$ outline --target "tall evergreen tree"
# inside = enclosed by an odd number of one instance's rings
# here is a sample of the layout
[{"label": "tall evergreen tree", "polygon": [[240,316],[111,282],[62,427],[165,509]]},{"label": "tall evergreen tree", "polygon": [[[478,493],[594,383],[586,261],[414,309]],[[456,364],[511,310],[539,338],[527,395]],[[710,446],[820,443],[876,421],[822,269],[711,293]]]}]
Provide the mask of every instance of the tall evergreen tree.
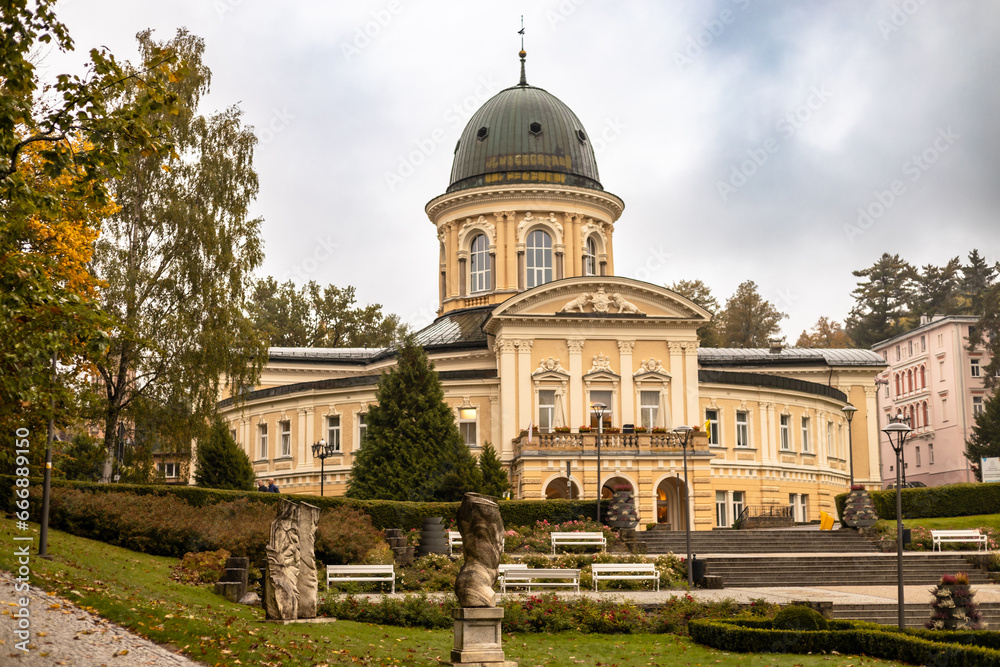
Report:
[{"label": "tall evergreen tree", "polygon": [[960,291],[962,266],[959,257],[954,257],[941,267],[929,264],[923,267],[915,276],[915,287],[910,308],[911,315],[915,317],[923,315],[932,316],[937,314],[950,315],[959,313],[961,308],[961,295]]},{"label": "tall evergreen tree", "polygon": [[1000,392],[994,392],[984,401],[983,412],[976,417],[971,436],[966,443],[965,457],[969,460],[976,477],[977,481],[982,481],[981,458],[1000,457]]},{"label": "tall evergreen tree", "polygon": [[979,298],[980,318],[968,337],[967,348],[971,351],[984,348],[990,353],[990,361],[983,369],[984,385],[992,388],[1000,385],[1000,282],[986,289]]},{"label": "tall evergreen tree", "polygon": [[746,281],[739,286],[734,294],[727,300],[726,305],[719,318],[722,347],[753,348],[768,347],[769,341],[780,334],[780,320],[788,317],[759,294],[756,284],[752,281]]},{"label": "tall evergreen tree", "polygon": [[436,373],[424,350],[408,337],[398,350],[396,367],[383,374],[376,388],[376,404],[368,410],[365,443],[355,455],[347,496],[352,498],[419,501],[460,499],[466,491],[478,491],[483,483],[475,461],[460,433],[451,410],[444,401],[444,393]]},{"label": "tall evergreen tree", "polygon": [[915,269],[899,256],[885,253],[869,268],[854,271],[853,276],[866,279],[859,282],[854,291],[855,305],[846,321],[846,330],[856,344],[866,348],[879,341],[889,338],[905,331],[908,325],[906,319],[909,314],[908,305],[912,300]]},{"label": "tall evergreen tree", "polygon": [[198,486],[220,489],[247,490],[256,490],[255,477],[252,463],[246,453],[234,440],[226,424],[220,419],[215,419],[208,431],[207,436],[198,443],[195,479]]},{"label": "tall evergreen tree", "polygon": [[981,316],[983,311],[983,299],[987,291],[993,286],[1000,269],[1000,262],[993,266],[989,265],[985,259],[979,253],[975,248],[968,256],[969,263],[962,266],[961,292],[963,303],[962,313]]},{"label": "tall evergreen tree", "polygon": [[700,347],[721,347],[721,341],[717,319],[720,311],[720,304],[711,292],[709,286],[699,279],[692,280],[681,280],[667,286],[667,288],[689,299],[712,313],[711,321],[696,329]]},{"label": "tall evergreen tree", "polygon": [[495,497],[501,497],[512,488],[510,483],[508,474],[491,443],[486,441],[480,454],[478,462],[483,481],[482,492]]}]

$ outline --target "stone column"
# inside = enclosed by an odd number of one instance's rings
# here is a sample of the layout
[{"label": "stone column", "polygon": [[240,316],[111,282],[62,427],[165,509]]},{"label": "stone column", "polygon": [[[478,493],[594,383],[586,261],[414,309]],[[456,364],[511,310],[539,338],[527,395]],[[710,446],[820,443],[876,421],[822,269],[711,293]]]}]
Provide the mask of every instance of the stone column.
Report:
[{"label": "stone column", "polygon": [[633,379],[633,365],[632,356],[635,340],[617,340],[620,356],[620,370],[622,387],[621,402],[622,410],[621,423],[632,423],[638,425],[638,421],[635,406],[635,391]]},{"label": "stone column", "polygon": [[313,412],[313,408],[302,408],[298,410],[297,447],[293,446],[292,455],[295,459],[294,464],[303,465],[306,458],[306,451],[311,443],[308,439],[312,435],[313,427],[310,418]]},{"label": "stone column", "polygon": [[532,401],[533,384],[531,380],[532,365],[531,360],[531,351],[533,343],[532,339],[521,339],[516,342],[518,348],[517,357],[517,376],[518,410],[516,425],[516,429],[525,428],[529,422],[533,422]]},{"label": "stone column", "polygon": [[497,446],[502,458],[506,461],[510,461],[512,454],[512,440],[519,432],[520,426],[516,423],[517,417],[516,398],[517,386],[515,351],[516,347],[514,341],[505,337],[497,337],[495,344],[495,349],[498,359],[498,371],[500,383],[501,439]]},{"label": "stone column", "polygon": [[668,342],[669,360],[669,371],[672,378],[670,392],[670,405],[671,415],[674,421],[674,426],[689,425],[684,408],[685,391],[687,380],[685,376],[681,342]]},{"label": "stone column", "polygon": [[568,395],[570,427],[577,428],[586,423],[585,410],[586,399],[584,393],[583,380],[582,351],[584,343],[584,339],[567,339],[567,346],[569,353],[569,386],[570,390]]},{"label": "stone column", "polygon": [[507,262],[508,250],[506,234],[506,223],[502,212],[495,212],[494,215],[496,232],[494,256],[495,260],[493,268],[493,283],[490,287],[494,290],[509,288],[507,277]]},{"label": "stone column", "polygon": [[[873,483],[881,484],[879,413],[878,415],[877,398],[878,386],[864,386],[866,412],[862,417],[867,428],[856,428],[855,432],[859,432],[859,437],[854,440],[854,451],[862,450],[867,444],[868,464],[868,470],[865,479]],[[855,480],[857,484],[859,477],[859,469],[858,460],[855,459]],[[857,414],[854,419],[855,423],[859,420]]]}]

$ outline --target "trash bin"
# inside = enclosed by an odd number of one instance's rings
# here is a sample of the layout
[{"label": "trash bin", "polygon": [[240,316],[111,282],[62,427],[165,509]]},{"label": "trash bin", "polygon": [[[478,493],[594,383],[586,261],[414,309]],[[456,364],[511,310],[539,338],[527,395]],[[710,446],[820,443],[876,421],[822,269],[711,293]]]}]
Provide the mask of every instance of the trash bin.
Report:
[{"label": "trash bin", "polygon": [[697,582],[704,578],[706,574],[706,561],[703,559],[698,559],[695,555],[692,559],[692,566],[693,580]]},{"label": "trash bin", "polygon": [[912,539],[911,534],[911,529],[905,527],[902,532],[902,541],[903,545],[910,544]]}]

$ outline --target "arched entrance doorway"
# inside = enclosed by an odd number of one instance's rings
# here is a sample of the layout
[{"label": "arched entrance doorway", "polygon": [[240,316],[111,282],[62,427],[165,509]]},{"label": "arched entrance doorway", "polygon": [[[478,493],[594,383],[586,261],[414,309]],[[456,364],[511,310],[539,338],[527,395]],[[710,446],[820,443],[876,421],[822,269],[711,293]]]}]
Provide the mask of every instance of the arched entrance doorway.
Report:
[{"label": "arched entrance doorway", "polygon": [[684,516],[683,512],[684,504],[687,500],[687,494],[682,480],[677,477],[671,477],[663,480],[658,484],[656,492],[656,523],[661,524],[668,524],[670,530],[683,530]]},{"label": "arched entrance doorway", "polygon": [[[546,487],[545,492],[546,499],[566,499],[570,498],[569,491],[567,484],[567,479],[565,476],[551,480]],[[572,483],[572,499],[581,499],[580,489],[575,479]]]},{"label": "arched entrance doorway", "polygon": [[618,476],[615,476],[602,481],[602,499],[609,499],[613,497],[614,492],[625,487],[635,495],[635,489],[633,484],[626,478]]}]

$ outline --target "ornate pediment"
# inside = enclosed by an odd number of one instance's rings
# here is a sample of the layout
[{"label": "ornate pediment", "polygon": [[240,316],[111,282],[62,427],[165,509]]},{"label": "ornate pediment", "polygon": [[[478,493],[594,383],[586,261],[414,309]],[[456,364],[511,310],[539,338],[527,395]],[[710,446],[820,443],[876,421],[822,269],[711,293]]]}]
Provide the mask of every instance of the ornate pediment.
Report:
[{"label": "ornate pediment", "polygon": [[643,314],[636,305],[627,300],[619,292],[607,293],[601,285],[596,292],[581,294],[568,302],[557,312],[561,313],[576,312],[582,313],[591,312],[599,313]]}]

